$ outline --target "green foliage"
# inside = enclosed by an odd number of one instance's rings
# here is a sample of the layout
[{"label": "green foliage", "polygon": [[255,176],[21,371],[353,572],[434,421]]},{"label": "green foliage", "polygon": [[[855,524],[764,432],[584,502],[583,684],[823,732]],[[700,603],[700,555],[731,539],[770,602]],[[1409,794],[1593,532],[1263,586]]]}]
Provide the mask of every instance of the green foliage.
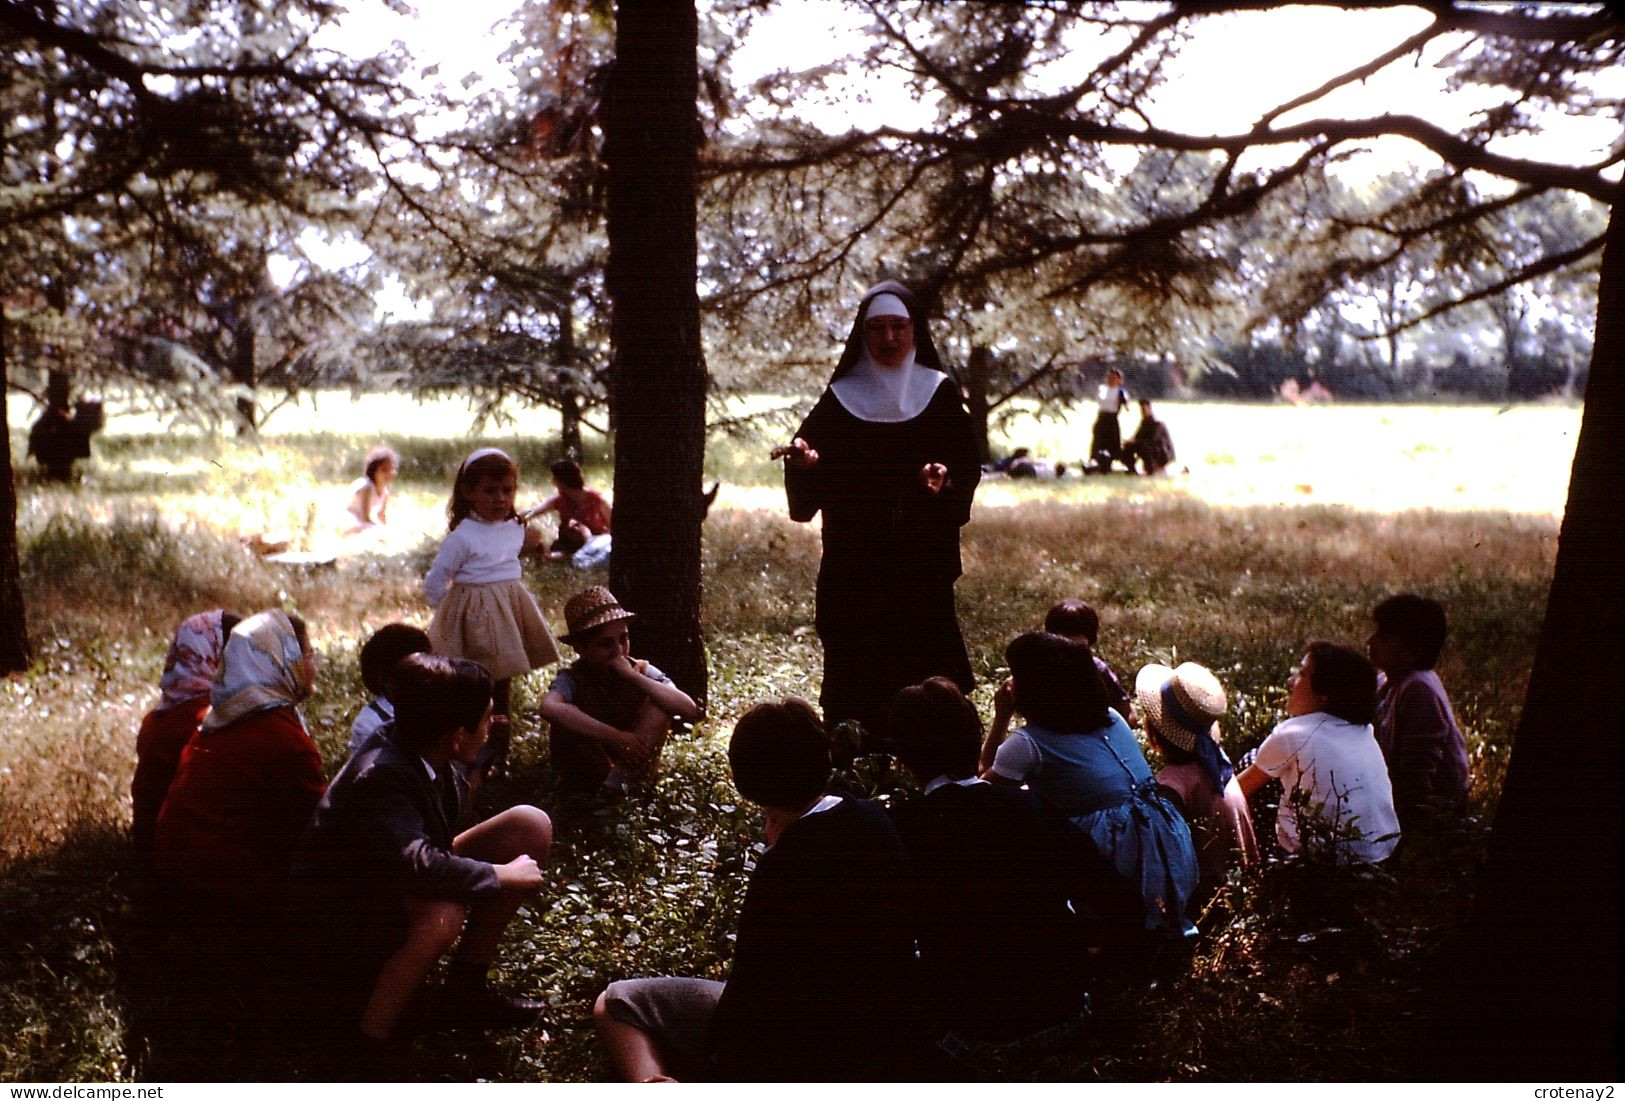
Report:
[{"label": "green foliage", "polygon": [[[1101,651],[1126,679],[1145,661],[1199,660],[1217,670],[1231,698],[1222,734],[1233,754],[1256,744],[1280,717],[1286,674],[1312,635],[1361,642],[1370,606],[1396,586],[1423,588],[1449,608],[1453,631],[1441,668],[1474,757],[1470,814],[1411,847],[1393,876],[1368,883],[1289,861],[1235,877],[1202,921],[1208,935],[1188,974],[1162,983],[1132,1007],[1117,1006],[1088,1050],[1026,1058],[1004,1071],[1018,1080],[1384,1078],[1413,1039],[1415,980],[1465,907],[1526,683],[1555,544],[1552,521],[1473,512],[1378,514],[1336,507],[1215,507],[1190,497],[1177,482],[1096,478],[1085,484],[989,485],[965,534],[959,605],[986,715],[1007,640],[1037,624],[1057,596],[1083,596],[1102,613]],[[349,723],[366,697],[355,662],[359,644],[384,621],[425,621],[418,585],[436,542],[451,469],[475,440],[389,435],[402,454],[403,550],[348,555],[319,571],[276,568],[238,545],[239,498],[271,501],[313,483],[343,483],[370,437],[303,431],[252,445],[225,439],[106,436],[84,485],[23,488],[20,528],[25,584],[40,657],[34,669],[0,686],[0,1060],[14,1076],[37,1080],[138,1078],[158,1066],[133,1023],[130,886],[123,874],[133,744],[175,622],[202,607],[289,607],[307,616],[325,660],[304,715],[331,772],[341,760]],[[724,749],[732,719],[761,698],[818,694],[819,649],[812,623],[818,532],[785,519],[776,473],[758,440],[717,447],[712,462],[729,487],[705,524],[706,641],[711,671],[710,715],[671,743],[649,792],[565,822],[547,865],[547,887],[516,924],[499,960],[501,984],[548,1000],[547,1030],[471,1049],[443,1036],[422,1039],[403,1072],[420,1079],[590,1081],[603,1077],[587,1014],[605,982],[644,973],[723,975],[747,871],[760,847],[758,817],[728,783]],[[517,682],[514,775],[481,796],[487,811],[521,801],[560,811],[534,706],[548,679],[544,673]],[[525,577],[553,621],[570,593],[601,578],[539,563]],[[299,1057],[273,1064],[210,1056],[197,1070],[230,1079],[307,1076]],[[863,757],[840,780],[847,790],[899,798],[908,786],[883,762]],[[516,429],[511,446],[536,492],[551,440]]]}]

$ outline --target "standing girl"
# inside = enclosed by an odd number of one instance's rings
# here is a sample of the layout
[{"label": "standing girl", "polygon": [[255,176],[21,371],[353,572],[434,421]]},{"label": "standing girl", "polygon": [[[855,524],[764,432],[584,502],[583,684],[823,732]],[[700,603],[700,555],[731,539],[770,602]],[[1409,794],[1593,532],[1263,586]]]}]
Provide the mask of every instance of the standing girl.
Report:
[{"label": "standing girl", "polygon": [[560,660],[551,631],[532,596],[521,583],[520,555],[536,548],[542,537],[518,519],[514,506],[519,474],[518,465],[500,449],[484,448],[469,455],[459,467],[448,507],[448,534],[424,582],[424,592],[434,612],[428,631],[435,653],[471,659],[483,665],[495,680],[491,737],[476,766],[481,772],[505,771],[511,734],[509,718],[511,678]]}]

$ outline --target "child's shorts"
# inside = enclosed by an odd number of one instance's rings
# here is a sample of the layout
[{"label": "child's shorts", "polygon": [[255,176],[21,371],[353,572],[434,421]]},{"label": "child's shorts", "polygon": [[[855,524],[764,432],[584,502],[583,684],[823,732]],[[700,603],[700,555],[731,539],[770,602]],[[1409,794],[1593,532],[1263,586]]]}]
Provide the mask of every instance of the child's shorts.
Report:
[{"label": "child's shorts", "polygon": [[724,986],[722,982],[696,978],[653,977],[613,982],[604,992],[605,1007],[612,1019],[630,1025],[651,1036],[667,1066],[679,1080],[704,1079],[710,1062],[705,1040]]}]

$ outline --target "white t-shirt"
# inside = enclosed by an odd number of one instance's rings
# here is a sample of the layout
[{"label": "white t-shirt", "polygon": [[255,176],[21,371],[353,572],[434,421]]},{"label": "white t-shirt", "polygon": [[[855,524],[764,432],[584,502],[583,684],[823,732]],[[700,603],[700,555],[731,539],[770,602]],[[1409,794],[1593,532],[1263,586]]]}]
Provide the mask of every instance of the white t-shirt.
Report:
[{"label": "white t-shirt", "polygon": [[520,579],[521,575],[519,556],[524,544],[526,527],[512,520],[493,523],[469,515],[446,537],[424,581],[424,592],[431,607],[438,605],[453,581],[462,584],[487,584]]},{"label": "white t-shirt", "polygon": [[1253,763],[1263,772],[1282,781],[1284,791],[1277,819],[1277,838],[1287,852],[1299,852],[1306,827],[1312,836],[1332,840],[1341,855],[1373,864],[1387,857],[1398,844],[1399,826],[1385,760],[1370,725],[1355,725],[1323,711],[1290,718],[1279,724],[1260,746]]}]

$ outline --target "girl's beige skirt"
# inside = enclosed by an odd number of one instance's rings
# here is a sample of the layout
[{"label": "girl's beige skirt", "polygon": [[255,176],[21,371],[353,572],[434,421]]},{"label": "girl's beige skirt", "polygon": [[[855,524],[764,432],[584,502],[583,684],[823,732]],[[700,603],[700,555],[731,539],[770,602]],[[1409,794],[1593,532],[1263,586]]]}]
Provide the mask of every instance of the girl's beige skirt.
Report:
[{"label": "girl's beige skirt", "polygon": [[453,584],[436,609],[427,630],[435,653],[472,659],[483,665],[495,680],[504,680],[559,661],[560,655],[551,632],[534,599],[519,579],[485,584]]}]

